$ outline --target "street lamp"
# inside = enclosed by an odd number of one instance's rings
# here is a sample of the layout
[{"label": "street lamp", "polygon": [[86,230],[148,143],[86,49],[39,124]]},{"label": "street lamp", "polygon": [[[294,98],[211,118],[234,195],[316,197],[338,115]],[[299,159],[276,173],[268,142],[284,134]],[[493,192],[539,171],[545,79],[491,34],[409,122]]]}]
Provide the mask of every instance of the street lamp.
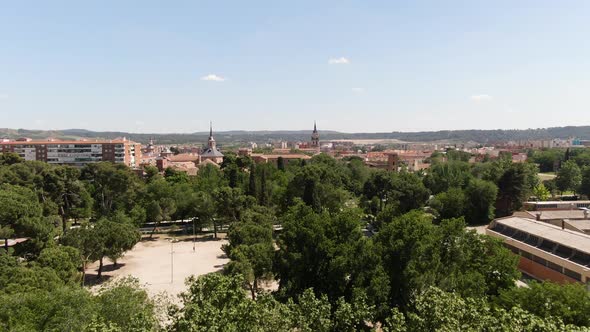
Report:
[{"label": "street lamp", "polygon": [[171,254],[171,279],[170,283],[172,284],[173,283],[173,279],[174,271],[173,273],[174,265],[174,242],[176,242],[176,240],[174,237],[170,239],[171,247],[170,256]]},{"label": "street lamp", "polygon": [[195,219],[199,219],[199,217],[195,217],[194,219],[193,217],[193,254],[195,251],[195,243],[196,239],[195,228]]}]

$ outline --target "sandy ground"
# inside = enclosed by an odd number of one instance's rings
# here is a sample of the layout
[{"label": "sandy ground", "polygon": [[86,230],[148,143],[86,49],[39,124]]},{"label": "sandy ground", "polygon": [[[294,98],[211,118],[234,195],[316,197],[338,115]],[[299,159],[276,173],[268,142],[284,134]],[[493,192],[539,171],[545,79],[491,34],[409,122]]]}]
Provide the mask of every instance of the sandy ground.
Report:
[{"label": "sandy ground", "polygon": [[467,229],[474,230],[479,234],[484,235],[486,234],[485,231],[488,225],[484,225],[480,226],[470,226],[466,227]]},{"label": "sandy ground", "polygon": [[[187,289],[183,281],[190,275],[201,275],[221,270],[229,261],[221,250],[221,246],[227,242],[223,240],[214,240],[210,238],[198,238],[195,244],[195,249],[193,253],[193,243],[191,237],[179,238],[173,245],[173,263],[171,259],[171,244],[169,236],[160,236],[151,240],[145,239],[136,245],[132,251],[128,252],[118,262],[119,267],[115,268],[111,262],[106,259],[103,274],[103,280],[112,280],[129,275],[137,278],[145,285],[151,295],[155,295],[164,292],[174,296]],[[94,264],[87,269],[88,279],[93,279],[96,274],[98,264]]]},{"label": "sandy ground", "polygon": [[538,173],[538,176],[541,181],[545,181],[554,179],[556,176],[555,174],[543,173]]}]

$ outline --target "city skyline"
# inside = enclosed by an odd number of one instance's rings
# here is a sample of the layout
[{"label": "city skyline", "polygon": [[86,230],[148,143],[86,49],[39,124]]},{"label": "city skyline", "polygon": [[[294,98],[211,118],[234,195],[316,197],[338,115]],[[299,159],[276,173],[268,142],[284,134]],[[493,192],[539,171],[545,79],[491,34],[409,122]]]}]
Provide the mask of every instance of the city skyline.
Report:
[{"label": "city skyline", "polygon": [[337,2],[301,2],[296,6],[265,2],[223,4],[178,2],[163,8],[148,2],[106,2],[99,4],[63,3],[59,5],[39,2],[34,6],[14,2],[6,5],[0,15],[0,36],[5,44],[0,55],[0,127],[55,130],[78,128],[99,131],[121,131],[141,133],[180,133],[207,132],[209,118],[216,122],[216,131],[241,130],[307,130],[315,118],[322,129],[350,133],[359,132],[426,131],[476,129],[519,129],[582,125],[587,106],[586,95],[590,83],[583,73],[589,72],[590,47],[581,41],[590,29],[585,14],[590,5],[577,1],[555,3],[548,1],[508,2],[419,2],[408,4]]}]

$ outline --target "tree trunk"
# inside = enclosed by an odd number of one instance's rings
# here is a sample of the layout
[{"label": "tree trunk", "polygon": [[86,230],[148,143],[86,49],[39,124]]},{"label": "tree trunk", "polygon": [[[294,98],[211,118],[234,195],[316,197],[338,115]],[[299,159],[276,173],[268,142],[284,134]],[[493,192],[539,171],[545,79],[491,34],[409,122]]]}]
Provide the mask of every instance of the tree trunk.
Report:
[{"label": "tree trunk", "polygon": [[155,223],[154,226],[154,227],[151,233],[150,234],[150,238],[149,236],[150,240],[153,236],[157,228],[158,224],[159,223]]},{"label": "tree trunk", "polygon": [[256,296],[256,290],[255,292],[256,286],[255,287],[256,283],[256,280],[251,284],[249,284],[249,286],[251,293],[252,300],[255,300]]},{"label": "tree trunk", "polygon": [[8,254],[9,247],[8,244],[8,238],[5,238],[4,240],[5,242],[4,247],[6,251],[6,254]]},{"label": "tree trunk", "polygon": [[214,238],[217,239],[217,224],[215,220],[213,221],[214,231]]},{"label": "tree trunk", "polygon": [[[62,221],[62,236],[66,234],[67,224],[67,219],[64,214],[61,215]],[[62,207],[62,211],[63,213],[63,209]]]},{"label": "tree trunk", "polygon": [[103,261],[103,257],[101,257],[99,261],[99,267],[98,272],[97,279],[100,279],[102,277]]},{"label": "tree trunk", "polygon": [[86,271],[87,265],[86,260],[84,260],[83,263],[82,278],[82,282],[81,280],[82,286],[83,288],[85,284],[85,282]]}]

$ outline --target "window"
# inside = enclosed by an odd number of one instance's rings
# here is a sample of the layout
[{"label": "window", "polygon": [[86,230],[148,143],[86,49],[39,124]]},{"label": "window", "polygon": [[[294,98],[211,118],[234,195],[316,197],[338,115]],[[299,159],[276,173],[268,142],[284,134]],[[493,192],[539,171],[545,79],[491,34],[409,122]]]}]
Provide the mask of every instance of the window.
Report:
[{"label": "window", "polygon": [[533,255],[533,261],[534,261],[540,264],[545,266],[547,265],[547,261],[544,259],[540,257]]},{"label": "window", "polygon": [[556,243],[549,240],[543,239],[539,247],[541,249],[548,252],[552,253],[556,245]]},{"label": "window", "polygon": [[583,265],[590,265],[590,255],[587,254],[582,252],[576,251],[576,252],[571,258],[571,260],[578,264]]},{"label": "window", "polygon": [[513,235],[513,238],[521,242],[523,242],[527,239],[528,235],[526,232],[518,231]]},{"label": "window", "polygon": [[563,273],[563,268],[559,265],[549,261],[547,261],[547,267],[551,268],[552,269],[561,273]]},{"label": "window", "polygon": [[519,253],[519,249],[511,245],[504,243],[504,246],[510,250],[514,253],[518,255]]},{"label": "window", "polygon": [[573,253],[573,249],[562,245],[558,245],[557,249],[555,250],[555,254],[563,258],[567,258],[571,256]]},{"label": "window", "polygon": [[572,271],[566,268],[564,268],[564,274],[576,280],[581,281],[581,274],[578,273],[574,271]]},{"label": "window", "polygon": [[539,238],[535,236],[531,235],[525,240],[525,244],[526,243],[532,246],[537,246],[538,242],[539,242]]}]

